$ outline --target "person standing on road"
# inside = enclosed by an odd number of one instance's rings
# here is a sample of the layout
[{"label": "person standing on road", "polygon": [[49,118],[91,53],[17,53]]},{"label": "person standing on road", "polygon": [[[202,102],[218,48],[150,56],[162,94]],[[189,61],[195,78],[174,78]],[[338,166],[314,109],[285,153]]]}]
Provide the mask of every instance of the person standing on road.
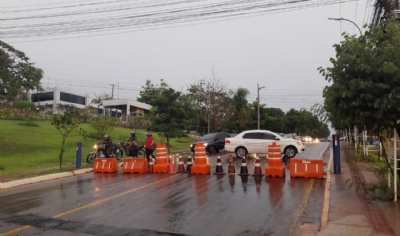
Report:
[{"label": "person standing on road", "polygon": [[150,159],[150,155],[152,155],[154,157],[153,153],[155,149],[154,139],[150,132],[146,132],[147,139],[146,139],[144,147],[145,147],[146,153],[146,157],[149,162]]}]

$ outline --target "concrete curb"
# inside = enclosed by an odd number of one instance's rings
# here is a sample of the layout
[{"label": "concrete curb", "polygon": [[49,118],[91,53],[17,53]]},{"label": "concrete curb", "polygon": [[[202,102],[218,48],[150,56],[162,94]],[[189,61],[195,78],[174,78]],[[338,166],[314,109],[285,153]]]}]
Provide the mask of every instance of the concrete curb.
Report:
[{"label": "concrete curb", "polygon": [[84,168],[86,169],[82,169],[65,172],[46,175],[40,176],[24,179],[12,181],[4,183],[0,183],[0,190],[7,189],[23,185],[41,182],[60,178],[68,177],[81,174],[88,173],[93,171],[93,168]]},{"label": "concrete curb", "polygon": [[330,205],[330,193],[331,173],[331,168],[333,156],[333,152],[331,152],[328,164],[327,171],[326,181],[325,185],[324,196],[323,206],[321,215],[320,230],[321,231],[325,229],[327,224],[328,220]]}]

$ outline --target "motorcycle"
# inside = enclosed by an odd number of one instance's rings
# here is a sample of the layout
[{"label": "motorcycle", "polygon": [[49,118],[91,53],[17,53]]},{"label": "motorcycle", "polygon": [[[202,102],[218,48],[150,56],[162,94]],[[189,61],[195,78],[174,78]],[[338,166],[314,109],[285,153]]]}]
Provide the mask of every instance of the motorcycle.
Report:
[{"label": "motorcycle", "polygon": [[[92,151],[87,155],[87,159],[86,159],[88,163],[92,164],[96,158],[105,158],[106,156],[104,152],[104,148],[101,143],[96,143],[94,146]],[[124,150],[120,144],[113,144],[113,148],[110,151],[110,157],[114,158],[117,160],[121,160],[123,156]]]},{"label": "motorcycle", "polygon": [[124,149],[127,156],[134,157],[145,157],[145,150],[144,145],[137,145],[137,147],[132,152],[131,145],[127,142],[121,142],[120,144],[123,149]]}]

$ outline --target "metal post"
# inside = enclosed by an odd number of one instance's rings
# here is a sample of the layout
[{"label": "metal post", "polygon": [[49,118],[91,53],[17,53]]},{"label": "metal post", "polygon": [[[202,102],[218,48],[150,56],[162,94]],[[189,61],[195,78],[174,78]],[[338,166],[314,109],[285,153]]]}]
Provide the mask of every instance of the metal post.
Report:
[{"label": "metal post", "polygon": [[76,167],[77,169],[81,168],[81,157],[82,149],[81,151],[82,145],[83,144],[79,142],[77,143],[76,154]]},{"label": "metal post", "polygon": [[257,84],[257,128],[259,131],[260,127],[260,106],[259,91],[259,84]]},{"label": "metal post", "polygon": [[339,174],[341,173],[340,152],[340,137],[337,133],[336,135],[332,135],[333,156],[334,170],[334,174]]},{"label": "metal post", "polygon": [[261,87],[260,88],[258,83],[257,85],[257,128],[259,131],[260,127],[260,105],[259,90],[263,88],[265,88],[265,86]]},{"label": "metal post", "polygon": [[45,117],[47,121],[48,118],[48,103],[46,103],[45,108]]},{"label": "metal post", "polygon": [[397,199],[397,170],[398,172],[397,163],[398,165],[397,160],[397,132],[395,127],[394,130],[394,143],[393,147],[394,151],[394,169],[393,167],[394,171],[394,200],[396,203]]}]

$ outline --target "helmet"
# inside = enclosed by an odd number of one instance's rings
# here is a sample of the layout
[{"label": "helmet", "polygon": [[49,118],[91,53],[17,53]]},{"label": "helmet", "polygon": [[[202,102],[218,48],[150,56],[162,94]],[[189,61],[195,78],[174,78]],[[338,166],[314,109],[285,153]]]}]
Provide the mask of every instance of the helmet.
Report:
[{"label": "helmet", "polygon": [[131,131],[130,133],[131,135],[136,133],[134,132],[136,131]]},{"label": "helmet", "polygon": [[150,132],[145,132],[147,133],[144,135],[148,136],[152,134]]},{"label": "helmet", "polygon": [[109,135],[104,135],[103,139],[104,138],[105,139],[109,139]]}]

